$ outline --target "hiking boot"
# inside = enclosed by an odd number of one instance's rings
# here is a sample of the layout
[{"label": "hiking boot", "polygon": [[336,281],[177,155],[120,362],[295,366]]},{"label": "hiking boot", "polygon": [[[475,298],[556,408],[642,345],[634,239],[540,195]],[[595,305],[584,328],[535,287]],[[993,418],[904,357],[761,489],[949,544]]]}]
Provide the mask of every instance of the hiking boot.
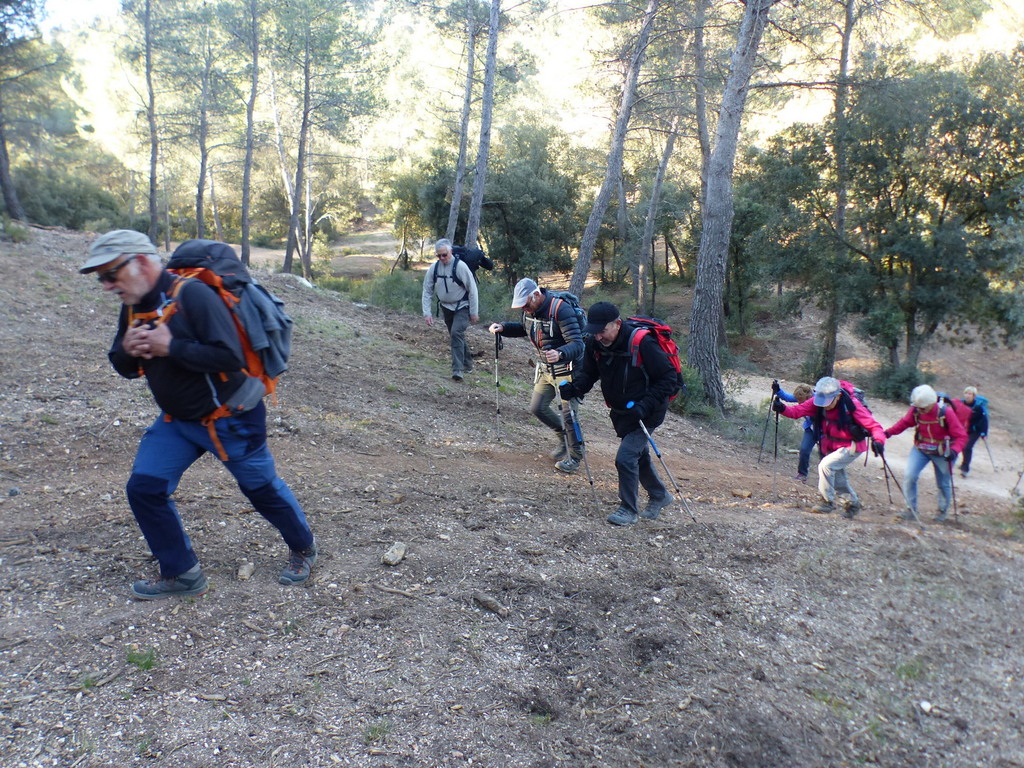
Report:
[{"label": "hiking boot", "polygon": [[960,473],[961,478],[966,479],[969,477],[969,470],[961,470]]},{"label": "hiking boot", "polygon": [[794,476],[794,479],[800,482],[806,483],[807,481],[807,475],[802,473],[799,473]]},{"label": "hiking boot", "polygon": [[909,509],[905,509],[899,517],[900,519],[905,520],[915,520],[916,516],[915,512]]},{"label": "hiking boot", "polygon": [[939,511],[939,513],[932,519],[936,522],[942,523],[948,521],[948,511]]},{"label": "hiking boot", "polygon": [[611,524],[619,526],[624,526],[634,524],[638,521],[638,514],[635,512],[631,512],[623,507],[619,507],[616,511],[607,517],[607,521]]},{"label": "hiking boot", "polygon": [[568,456],[568,451],[566,445],[566,441],[563,433],[558,433],[559,435],[557,445],[549,454],[550,458],[556,461],[560,461]]},{"label": "hiking boot", "polygon": [[640,516],[649,520],[656,520],[662,510],[671,505],[674,499],[671,495],[666,495],[664,498],[656,501],[652,499],[648,503],[645,508],[641,511]]},{"label": "hiking boot", "polygon": [[463,381],[464,376],[462,372],[454,372],[451,377],[453,381],[459,382]]},{"label": "hiking boot", "polygon": [[843,516],[848,519],[851,519],[861,510],[862,506],[858,499],[857,501],[851,500],[846,500]]},{"label": "hiking boot", "polygon": [[566,456],[565,458],[555,464],[555,468],[564,473],[571,474],[577,472],[580,466],[580,459],[572,456]]},{"label": "hiking boot", "polygon": [[811,512],[819,514],[829,514],[833,512],[835,508],[833,502],[822,502],[815,506],[811,508]]},{"label": "hiking boot", "polygon": [[182,597],[203,595],[208,589],[208,582],[199,565],[197,564],[186,572],[175,577],[144,580],[140,580],[133,583],[131,590],[133,597],[140,600],[153,600],[176,596]]},{"label": "hiking boot", "polygon": [[301,584],[309,578],[312,568],[316,561],[318,553],[315,541],[308,549],[300,551],[291,551],[288,565],[282,571],[279,576],[279,583],[285,585],[296,585]]}]

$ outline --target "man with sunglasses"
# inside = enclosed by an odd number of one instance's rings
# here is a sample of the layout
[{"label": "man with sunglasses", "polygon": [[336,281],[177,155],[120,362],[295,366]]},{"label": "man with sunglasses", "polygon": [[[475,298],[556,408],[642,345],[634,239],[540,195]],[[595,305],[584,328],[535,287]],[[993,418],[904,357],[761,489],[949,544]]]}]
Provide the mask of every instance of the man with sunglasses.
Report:
[{"label": "man with sunglasses", "polygon": [[[242,370],[245,356],[230,312],[213,289],[198,280],[177,277],[163,268],[156,249],[144,234],[130,230],[114,230],[95,239],[80,273],[96,273],[103,289],[118,296],[122,304],[117,330],[108,356],[116,372],[128,379],[144,376],[161,413],[143,435],[126,488],[129,505],[160,567],[160,578],[136,581],[131,588],[132,596],[144,600],[205,594],[209,585],[171,497],[186,469],[207,451],[217,455],[213,430],[228,458],[223,462],[255,509],[279,531],[290,550],[290,559],[277,580],[286,586],[306,582],[317,557],[316,543],[302,510],[290,488],[278,477],[266,438],[266,412],[261,398],[245,411],[211,421],[205,419],[223,403],[231,405],[251,380]],[[173,301],[178,311],[165,312]]]}]

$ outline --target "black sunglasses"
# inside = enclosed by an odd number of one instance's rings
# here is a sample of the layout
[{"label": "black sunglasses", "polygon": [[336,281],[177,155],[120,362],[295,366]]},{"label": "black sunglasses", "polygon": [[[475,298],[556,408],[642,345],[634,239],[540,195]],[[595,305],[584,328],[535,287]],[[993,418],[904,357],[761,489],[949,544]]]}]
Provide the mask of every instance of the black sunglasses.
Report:
[{"label": "black sunglasses", "polygon": [[100,283],[113,283],[117,281],[118,277],[118,272],[126,265],[136,258],[136,256],[132,255],[111,269],[97,274],[97,278]]}]

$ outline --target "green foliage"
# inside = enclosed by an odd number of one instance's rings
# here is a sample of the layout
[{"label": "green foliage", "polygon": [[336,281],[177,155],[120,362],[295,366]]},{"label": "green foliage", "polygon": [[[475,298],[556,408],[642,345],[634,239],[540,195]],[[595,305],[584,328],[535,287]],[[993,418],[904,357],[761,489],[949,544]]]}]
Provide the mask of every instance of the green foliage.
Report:
[{"label": "green foliage", "polygon": [[908,365],[895,366],[888,364],[880,367],[872,382],[871,391],[884,398],[904,402],[908,401],[910,392],[918,385],[935,381],[935,375],[923,373],[914,366]]},{"label": "green foliage", "polygon": [[699,371],[691,366],[683,364],[682,371],[685,387],[671,404],[671,409],[675,412],[700,417],[709,418],[714,414],[715,410],[705,395]]},{"label": "green foliage", "polygon": [[127,662],[141,671],[147,671],[153,669],[157,664],[157,653],[155,649],[148,649],[144,651],[132,648],[127,651]]},{"label": "green foliage", "polygon": [[2,232],[4,237],[14,243],[23,243],[30,241],[30,230],[26,227],[14,223],[6,213],[0,219]]},{"label": "green foliage", "polygon": [[90,179],[74,176],[55,170],[46,171],[33,167],[19,169],[15,182],[19,198],[29,219],[38,224],[81,230],[89,223],[99,224],[99,228],[109,228],[102,225],[119,223],[122,218],[118,201],[111,193]]}]

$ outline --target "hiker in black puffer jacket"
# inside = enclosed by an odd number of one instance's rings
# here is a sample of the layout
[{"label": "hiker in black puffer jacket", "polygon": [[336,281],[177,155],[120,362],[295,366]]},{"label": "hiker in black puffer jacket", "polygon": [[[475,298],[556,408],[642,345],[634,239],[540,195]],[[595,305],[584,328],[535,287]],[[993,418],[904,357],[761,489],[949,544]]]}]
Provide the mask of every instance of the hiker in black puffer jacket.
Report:
[{"label": "hiker in black puffer jacket", "polygon": [[640,365],[634,365],[629,347],[633,324],[620,318],[618,307],[608,302],[599,302],[589,309],[586,331],[592,338],[587,342],[582,367],[571,383],[561,386],[563,398],[582,398],[600,380],[602,393],[610,411],[610,419],[621,442],[615,460],[619,483],[620,507],[606,519],[618,526],[635,523],[638,518],[638,486],[642,485],[649,495],[649,502],[639,515],[654,520],[661,510],[673,500],[658,475],[650,454],[649,442],[640,425],[642,420],[650,433],[665,420],[669,399],[678,391],[678,374],[652,333],[640,339]]},{"label": "hiker in black puffer jacket", "polygon": [[[515,287],[511,307],[523,310],[521,322],[492,323],[489,329],[492,333],[507,337],[528,337],[538,352],[533,395],[530,406],[530,412],[556,433],[558,443],[549,456],[556,461],[556,468],[567,473],[575,473],[578,469],[583,455],[572,430],[569,412],[555,413],[551,405],[557,394],[556,387],[560,381],[571,381],[584,350],[584,334],[577,314],[569,300],[551,294],[529,278],[523,278]],[[569,400],[568,404],[575,411],[579,401]]]},{"label": "hiker in black puffer jacket", "polygon": [[198,280],[174,276],[163,268],[154,246],[143,233],[117,229],[95,239],[80,273],[97,273],[102,289],[116,294],[123,304],[109,359],[119,374],[130,379],[144,376],[161,412],[141,438],[126,489],[128,502],[160,569],[160,578],[134,582],[130,594],[142,600],[202,595],[209,586],[171,496],[185,471],[207,451],[219,456],[253,507],[277,529],[292,553],[277,581],[291,586],[305,582],[318,555],[313,535],[295,495],[277,474],[267,442],[263,381],[242,371],[246,358],[230,312],[216,291]]}]

